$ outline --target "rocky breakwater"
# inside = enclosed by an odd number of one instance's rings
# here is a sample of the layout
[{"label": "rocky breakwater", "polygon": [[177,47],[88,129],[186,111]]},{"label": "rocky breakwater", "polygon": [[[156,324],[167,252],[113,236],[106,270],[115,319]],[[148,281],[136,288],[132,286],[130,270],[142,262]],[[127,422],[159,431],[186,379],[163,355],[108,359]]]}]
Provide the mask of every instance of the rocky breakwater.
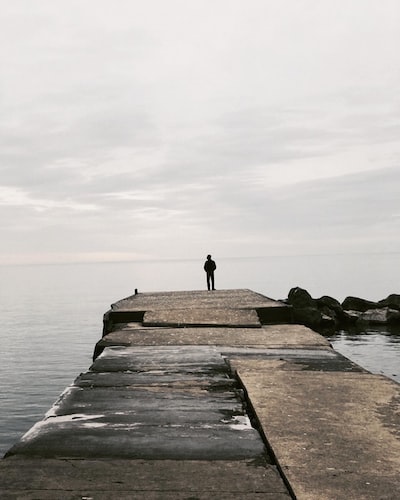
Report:
[{"label": "rocky breakwater", "polygon": [[342,303],[332,297],[326,295],[316,299],[312,297],[308,291],[299,287],[295,287],[289,291],[288,298],[282,301],[292,306],[293,312],[293,322],[305,325],[319,332],[324,332],[341,328],[347,328],[351,326],[358,326],[362,327],[367,324],[384,325],[400,324],[400,295],[396,294],[391,294],[386,298],[376,302],[348,295]]}]

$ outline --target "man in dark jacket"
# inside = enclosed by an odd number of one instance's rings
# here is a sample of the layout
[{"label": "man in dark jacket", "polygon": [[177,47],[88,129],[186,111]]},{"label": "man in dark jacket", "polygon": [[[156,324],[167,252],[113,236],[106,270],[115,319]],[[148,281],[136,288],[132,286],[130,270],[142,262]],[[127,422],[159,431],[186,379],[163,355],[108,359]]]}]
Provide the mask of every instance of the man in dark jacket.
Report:
[{"label": "man in dark jacket", "polygon": [[207,279],[207,287],[209,291],[210,289],[210,281],[211,283],[212,290],[215,290],[214,281],[214,272],[216,268],[216,264],[214,260],[211,259],[211,255],[207,255],[207,259],[204,265],[204,269],[206,273]]}]

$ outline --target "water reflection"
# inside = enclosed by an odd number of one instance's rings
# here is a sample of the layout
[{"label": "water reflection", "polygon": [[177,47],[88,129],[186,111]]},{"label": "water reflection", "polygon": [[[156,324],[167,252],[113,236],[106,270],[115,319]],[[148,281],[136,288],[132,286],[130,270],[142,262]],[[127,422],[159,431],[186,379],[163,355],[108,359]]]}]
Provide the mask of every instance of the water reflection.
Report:
[{"label": "water reflection", "polygon": [[400,383],[400,367],[399,363],[400,343],[400,326],[372,326],[365,328],[356,328],[348,330],[340,330],[336,334],[329,337],[330,342],[336,350],[361,366],[373,373],[384,375]]}]

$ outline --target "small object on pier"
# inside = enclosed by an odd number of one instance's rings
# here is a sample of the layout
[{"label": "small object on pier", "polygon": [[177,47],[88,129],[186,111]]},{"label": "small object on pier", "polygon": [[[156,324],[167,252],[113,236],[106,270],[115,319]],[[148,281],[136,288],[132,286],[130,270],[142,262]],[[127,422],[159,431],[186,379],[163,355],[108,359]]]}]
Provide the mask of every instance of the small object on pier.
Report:
[{"label": "small object on pier", "polygon": [[139,294],[138,293],[138,289],[136,287],[135,289],[135,295]]}]

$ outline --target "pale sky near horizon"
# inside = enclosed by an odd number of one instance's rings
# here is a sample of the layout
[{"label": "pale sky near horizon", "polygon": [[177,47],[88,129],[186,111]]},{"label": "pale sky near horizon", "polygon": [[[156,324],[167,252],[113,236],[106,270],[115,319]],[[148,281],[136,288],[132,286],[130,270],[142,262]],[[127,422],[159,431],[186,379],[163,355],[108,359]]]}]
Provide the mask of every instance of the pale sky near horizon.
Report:
[{"label": "pale sky near horizon", "polygon": [[0,264],[176,258],[204,258],[207,253],[226,257],[367,252],[400,252],[400,97],[400,2],[396,0],[201,0],[37,0],[0,0],[0,156],[0,215],[1,233]]}]

